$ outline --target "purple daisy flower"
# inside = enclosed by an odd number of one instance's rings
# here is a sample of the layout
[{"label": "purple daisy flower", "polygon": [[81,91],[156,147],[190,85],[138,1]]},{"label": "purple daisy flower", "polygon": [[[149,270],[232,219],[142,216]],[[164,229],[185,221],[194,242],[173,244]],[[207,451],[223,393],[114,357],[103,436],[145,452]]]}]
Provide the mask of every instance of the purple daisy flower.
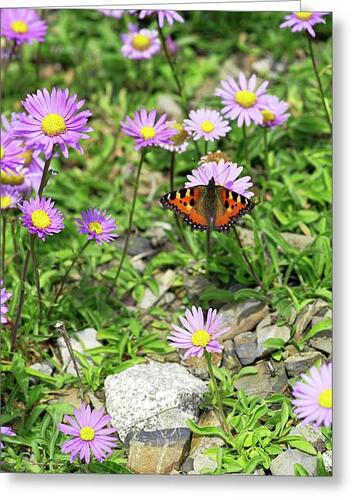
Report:
[{"label": "purple daisy flower", "polygon": [[[12,436],[16,436],[16,434],[12,429],[11,427],[7,426],[0,426],[0,435]],[[3,443],[0,440],[0,449],[3,449],[4,447]]]},{"label": "purple daisy flower", "polygon": [[65,157],[68,157],[68,152],[67,145],[83,153],[78,141],[90,137],[85,133],[93,130],[87,126],[88,118],[92,115],[89,110],[77,112],[83,105],[85,101],[81,100],[77,103],[77,95],[73,95],[69,97],[69,93],[68,89],[62,90],[54,87],[50,94],[48,89],[38,90],[36,94],[28,94],[26,100],[21,102],[29,115],[21,116],[18,120],[14,122],[14,129],[17,135],[25,140],[27,148],[39,149],[44,154],[47,159],[53,154],[53,150],[56,145],[59,145]]},{"label": "purple daisy flower", "polygon": [[161,45],[157,31],[153,30],[143,29],[139,30],[137,26],[133,24],[129,24],[129,32],[121,35],[121,39],[123,43],[121,50],[124,56],[130,59],[135,59],[139,60],[144,59],[149,59],[159,52]]},{"label": "purple daisy flower", "polygon": [[42,42],[44,41],[47,29],[47,23],[41,19],[35,10],[31,9],[23,9],[1,9],[1,36],[4,36],[8,40],[14,40],[19,45],[24,43],[31,44],[35,41]]},{"label": "purple daisy flower", "polygon": [[110,243],[119,236],[113,232],[117,230],[116,224],[112,216],[106,214],[106,212],[95,208],[91,208],[81,212],[81,218],[74,219],[79,229],[79,234],[88,234],[88,240],[94,239],[100,246],[103,242]]},{"label": "purple daisy flower", "polygon": [[24,164],[24,160],[23,156],[24,148],[21,142],[14,139],[11,133],[2,131],[1,132],[0,161],[0,169],[8,173],[16,172],[16,169]]},{"label": "purple daisy flower", "polygon": [[3,282],[4,281],[0,280],[0,320],[1,324],[5,324],[8,323],[8,316],[7,318],[8,307],[5,305],[6,303],[12,295],[11,293],[7,292],[5,287],[3,287]]},{"label": "purple daisy flower", "polygon": [[63,424],[59,424],[58,428],[61,432],[75,437],[67,441],[61,446],[62,452],[71,454],[70,460],[71,464],[79,455],[80,460],[84,459],[87,464],[91,461],[91,452],[100,463],[113,451],[116,446],[117,437],[110,435],[117,432],[113,427],[107,427],[111,419],[110,415],[104,415],[104,408],[91,411],[90,405],[85,406],[82,404],[80,408],[74,410],[74,418],[69,415],[65,415],[64,419],[72,425]]},{"label": "purple daisy flower", "polygon": [[176,134],[170,139],[172,143],[163,145],[162,148],[172,152],[182,153],[187,150],[189,143],[189,135],[186,131],[183,124],[179,122],[175,121],[166,122],[171,129],[176,131]]},{"label": "purple daisy flower", "polygon": [[329,426],[332,422],[332,363],[327,364],[323,364],[319,371],[316,367],[312,367],[309,374],[302,374],[301,377],[304,382],[297,382],[293,388],[292,394],[294,398],[292,402],[295,408],[294,411],[299,419],[303,419],[303,423],[313,423],[317,426]]},{"label": "purple daisy flower", "polygon": [[209,109],[190,110],[189,119],[184,120],[184,129],[193,136],[194,140],[198,140],[202,138],[206,141],[213,141],[225,136],[232,128],[228,125],[228,121],[223,118],[218,111]]},{"label": "purple daisy flower", "polygon": [[209,309],[205,321],[203,310],[199,307],[192,306],[192,311],[187,309],[184,316],[181,316],[179,319],[184,328],[178,326],[173,324],[170,338],[170,344],[177,348],[187,349],[184,355],[184,359],[196,356],[200,358],[204,353],[204,349],[209,352],[220,352],[224,348],[216,339],[230,329],[221,327],[222,320],[216,309]]},{"label": "purple daisy flower", "polygon": [[130,10],[129,13],[138,15],[138,19],[143,19],[150,16],[157,15],[158,23],[161,28],[164,26],[164,21],[166,21],[169,25],[173,25],[175,21],[182,23],[184,23],[183,17],[177,12],[173,10]]},{"label": "purple daisy flower", "polygon": [[288,107],[288,103],[284,101],[281,101],[275,96],[268,95],[266,100],[265,107],[261,112],[263,117],[263,121],[262,125],[267,128],[272,128],[276,126],[280,126],[287,121],[291,113],[286,113]]},{"label": "purple daisy flower", "polygon": [[200,185],[208,185],[211,178],[214,178],[216,185],[224,186],[228,189],[244,196],[249,199],[255,194],[248,190],[253,184],[250,176],[238,178],[244,168],[233,163],[220,159],[219,161],[203,162],[198,169],[192,170],[192,174],[187,175],[188,182],[185,183],[185,188],[188,188]]},{"label": "purple daisy flower", "polygon": [[239,79],[239,84],[231,77],[220,82],[221,86],[215,90],[215,95],[221,97],[224,105],[222,112],[225,117],[233,120],[237,119],[238,128],[244,125],[249,126],[252,122],[256,124],[263,124],[263,117],[260,111],[264,108],[265,92],[269,82],[264,81],[256,91],[256,75],[253,75],[247,80],[244,74],[240,72]]},{"label": "purple daisy flower", "polygon": [[125,122],[121,122],[122,131],[126,134],[134,138],[136,143],[135,149],[137,150],[143,147],[148,147],[153,146],[158,147],[162,147],[168,144],[172,144],[170,139],[178,132],[175,130],[170,128],[167,121],[167,115],[163,113],[157,121],[157,110],[152,110],[149,114],[143,107],[141,110],[134,113],[133,119],[127,116]]},{"label": "purple daisy flower", "polygon": [[327,23],[323,17],[329,14],[325,12],[306,12],[302,11],[300,12],[294,12],[286,16],[285,17],[285,22],[280,25],[280,28],[291,28],[291,31],[294,32],[305,30],[313,37],[315,37],[315,32],[313,26],[320,23]]},{"label": "purple daisy flower", "polygon": [[125,10],[113,9],[97,9],[97,10],[106,16],[115,18],[116,19],[120,19],[123,15],[125,12]]},{"label": "purple daisy flower", "polygon": [[19,190],[12,186],[1,185],[0,188],[0,208],[1,210],[5,210],[16,207],[19,202],[21,201],[22,197],[21,192],[20,194]]},{"label": "purple daisy flower", "polygon": [[46,237],[60,232],[64,227],[62,213],[54,207],[54,203],[50,198],[48,199],[37,196],[28,201],[24,201],[19,207],[23,213],[22,222],[24,226],[28,229],[31,234],[35,234],[45,242]]}]

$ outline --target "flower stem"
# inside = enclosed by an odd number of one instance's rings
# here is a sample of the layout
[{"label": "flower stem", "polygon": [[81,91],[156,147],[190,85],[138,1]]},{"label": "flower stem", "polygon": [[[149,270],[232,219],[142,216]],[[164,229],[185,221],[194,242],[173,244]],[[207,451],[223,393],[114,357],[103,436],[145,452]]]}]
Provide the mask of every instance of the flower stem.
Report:
[{"label": "flower stem", "polygon": [[38,191],[38,195],[41,197],[43,193],[45,187],[49,179],[49,169],[51,161],[53,155],[52,155],[47,159],[46,159],[43,170],[41,181]]},{"label": "flower stem", "polygon": [[236,226],[234,225],[233,227],[235,236],[237,241],[241,257],[244,262],[247,266],[249,272],[252,277],[257,284],[262,290],[266,291],[262,282],[258,276],[243,247],[240,239],[238,233]]},{"label": "flower stem", "polygon": [[330,115],[327,104],[327,100],[325,96],[322,84],[317,66],[316,60],[314,54],[312,41],[310,36],[307,34],[309,50],[310,57],[312,62],[313,68],[317,81],[321,98],[324,110],[326,115],[327,121],[329,125],[330,131],[332,134],[332,123]]},{"label": "flower stem", "polygon": [[207,156],[208,152],[208,141],[203,141],[205,142],[204,147],[204,155]]},{"label": "flower stem", "polygon": [[[28,270],[28,266],[30,258],[31,252],[29,247],[26,252],[21,275],[20,280],[21,285],[20,286],[20,295],[18,307],[15,321],[11,337],[11,351],[13,351],[16,341],[18,328],[21,320],[25,294],[25,284]],[[34,235],[31,235],[30,238],[34,238]]]},{"label": "flower stem", "polygon": [[38,302],[39,316],[39,324],[41,324],[43,316],[43,304],[40,285],[40,277],[39,272],[36,255],[35,248],[35,239],[31,237],[30,240],[30,249],[33,266],[34,271],[35,281],[37,293]]},{"label": "flower stem", "polygon": [[212,227],[210,226],[208,226],[208,228],[206,232],[206,260],[208,271],[209,269],[210,258],[211,252],[211,237]]},{"label": "flower stem", "polygon": [[121,272],[125,258],[126,258],[132,227],[133,219],[136,202],[139,184],[139,182],[142,166],[147,153],[147,151],[144,147],[141,152],[140,162],[139,163],[136,177],[135,182],[133,197],[128,226],[127,233],[124,245],[123,251],[117,271],[113,281],[113,283],[107,295],[110,296],[117,284],[119,276]]},{"label": "flower stem", "polygon": [[2,234],[1,249],[1,279],[5,284],[5,260],[6,240],[6,225],[7,219],[6,210],[3,210],[2,215],[2,229],[1,236]]},{"label": "flower stem", "polygon": [[[66,280],[75,264],[84,251],[92,240],[87,240],[85,243],[76,254],[72,260],[72,261],[70,265],[66,271],[61,281],[54,299],[53,304],[54,305],[55,305],[58,299],[61,294],[65,284]],[[51,308],[48,312],[50,313]]]},{"label": "flower stem", "polygon": [[227,423],[225,412],[222,404],[220,391],[213,369],[211,358],[211,354],[206,350],[204,350],[204,353],[209,373],[214,390],[217,402],[217,404],[220,415],[221,422],[224,430],[229,436],[233,436],[229,426],[228,421]]},{"label": "flower stem", "polygon": [[270,178],[270,173],[269,158],[268,139],[268,132],[266,127],[263,127],[264,148],[265,161],[265,165],[264,166],[266,174],[266,178]]},{"label": "flower stem", "polygon": [[174,191],[174,176],[175,168],[176,152],[174,151],[173,150],[170,154],[170,190],[171,192]]},{"label": "flower stem", "polygon": [[245,167],[250,170],[250,166],[248,152],[248,142],[246,126],[244,124],[242,127],[243,136],[243,140],[242,144],[243,148],[243,155]]}]

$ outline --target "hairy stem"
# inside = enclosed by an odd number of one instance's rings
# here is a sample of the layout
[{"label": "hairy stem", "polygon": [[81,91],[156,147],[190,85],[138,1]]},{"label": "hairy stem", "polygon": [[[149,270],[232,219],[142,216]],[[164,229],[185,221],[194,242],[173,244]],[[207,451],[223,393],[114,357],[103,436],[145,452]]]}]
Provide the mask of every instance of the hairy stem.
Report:
[{"label": "hairy stem", "polygon": [[6,240],[6,229],[7,217],[6,210],[3,210],[2,219],[2,225],[1,230],[2,228],[1,235],[1,279],[5,284],[5,260]]},{"label": "hairy stem", "polygon": [[240,239],[236,226],[234,225],[233,227],[235,236],[237,241],[241,257],[244,262],[245,263],[250,274],[254,280],[261,289],[265,291],[264,285],[258,276],[253,266],[248,257]]},{"label": "hairy stem", "polygon": [[318,69],[314,53],[313,47],[312,40],[309,34],[307,33],[309,52],[313,67],[314,72],[316,77],[323,106],[326,115],[327,121],[329,125],[330,131],[332,134],[332,123],[329,111],[327,105],[327,100],[325,96],[323,88]]},{"label": "hairy stem", "polygon": [[43,316],[43,304],[41,291],[40,284],[40,277],[39,272],[36,255],[35,248],[35,239],[31,237],[30,240],[30,249],[33,266],[36,286],[38,303],[39,317],[39,324],[41,324]]},{"label": "hairy stem", "polygon": [[[25,284],[28,270],[28,266],[30,258],[31,252],[29,247],[26,252],[21,275],[20,280],[20,291],[19,302],[15,321],[11,337],[11,351],[13,351],[16,342],[18,329],[21,320],[25,294]],[[35,237],[32,234],[30,237],[31,238]]]}]

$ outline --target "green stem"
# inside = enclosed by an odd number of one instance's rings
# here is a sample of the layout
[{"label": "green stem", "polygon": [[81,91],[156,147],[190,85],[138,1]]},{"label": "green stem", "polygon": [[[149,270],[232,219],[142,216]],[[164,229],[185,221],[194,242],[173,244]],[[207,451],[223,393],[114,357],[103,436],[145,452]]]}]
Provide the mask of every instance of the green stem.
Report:
[{"label": "green stem", "polygon": [[54,299],[53,304],[54,305],[55,305],[58,299],[61,294],[65,284],[66,280],[75,264],[84,251],[92,240],[87,240],[85,243],[77,253],[73,259],[70,265],[66,271],[61,281]]},{"label": "green stem", "polygon": [[171,192],[174,191],[174,178],[175,168],[176,152],[174,151],[172,151],[170,155],[170,190]]},{"label": "green stem", "polygon": [[226,418],[225,412],[222,404],[220,391],[217,382],[212,366],[211,355],[207,350],[204,350],[204,353],[209,373],[214,390],[216,398],[221,421],[224,430],[231,438],[232,433]]},{"label": "green stem", "polygon": [[[11,350],[13,352],[16,341],[18,329],[21,320],[25,294],[25,284],[28,270],[28,266],[30,258],[31,252],[29,247],[26,252],[24,262],[20,279],[20,294],[18,307],[15,321],[11,337]],[[31,235],[30,238],[34,238],[34,235]]]},{"label": "green stem", "polygon": [[47,159],[46,159],[43,170],[41,181],[38,191],[38,195],[41,196],[42,196],[44,189],[49,179],[49,169],[51,161],[53,154]]},{"label": "green stem", "polygon": [[17,221],[14,217],[11,221],[11,232],[13,244],[13,249],[14,247],[13,254],[13,260],[16,266],[17,267],[19,263],[18,261],[19,253],[17,241],[16,232],[15,226]]},{"label": "green stem", "polygon": [[318,69],[316,61],[314,54],[312,40],[309,34],[307,33],[308,42],[309,50],[310,57],[312,62],[313,68],[317,81],[323,106],[329,126],[331,134],[332,132],[332,123],[329,111],[327,105],[327,100],[325,96],[323,88]]},{"label": "green stem", "polygon": [[266,178],[270,178],[270,173],[269,158],[268,139],[268,132],[266,127],[263,127],[264,147],[265,162],[265,166]]},{"label": "green stem", "polygon": [[6,227],[7,217],[6,210],[3,210],[2,221],[2,230],[1,235],[2,233],[1,250],[1,279],[5,284],[5,260],[6,240]]},{"label": "green stem", "polygon": [[108,296],[110,296],[117,284],[119,276],[121,272],[125,258],[126,258],[131,233],[134,213],[136,202],[139,184],[139,182],[142,166],[147,153],[147,151],[144,147],[141,152],[140,162],[139,163],[136,177],[135,182],[133,197],[128,226],[127,233],[124,245],[123,251],[117,271],[113,281],[113,283],[109,291]]},{"label": "green stem", "polygon": [[248,152],[248,142],[246,126],[244,124],[242,127],[243,137],[243,141],[242,143],[243,147],[243,151],[244,165],[249,171],[250,167]]},{"label": "green stem", "polygon": [[258,276],[243,247],[240,239],[238,233],[236,226],[234,225],[233,227],[236,240],[237,240],[238,245],[240,254],[242,259],[246,265],[250,274],[259,287],[265,292],[267,292],[266,291],[262,282]]},{"label": "green stem", "polygon": [[204,146],[204,155],[207,156],[208,152],[208,141],[205,140],[204,143],[205,143]]},{"label": "green stem", "polygon": [[211,251],[211,236],[212,228],[213,227],[209,226],[206,232],[206,257],[207,269],[209,270],[210,259]]},{"label": "green stem", "polygon": [[40,285],[40,277],[39,272],[36,255],[35,248],[35,239],[31,237],[30,240],[30,248],[33,266],[34,271],[35,281],[37,293],[38,302],[39,316],[39,324],[41,324],[43,316],[43,304]]}]

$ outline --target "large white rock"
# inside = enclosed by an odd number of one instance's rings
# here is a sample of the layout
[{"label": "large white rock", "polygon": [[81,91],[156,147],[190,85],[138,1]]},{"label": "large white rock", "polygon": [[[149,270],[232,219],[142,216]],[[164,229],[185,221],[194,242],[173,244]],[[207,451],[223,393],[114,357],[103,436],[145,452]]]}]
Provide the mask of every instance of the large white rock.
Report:
[{"label": "large white rock", "polygon": [[128,433],[142,430],[149,431],[187,427],[187,419],[194,419],[198,417],[200,403],[207,388],[207,384],[193,376],[181,365],[174,363],[160,363],[152,361],[147,364],[136,365],[118,374],[108,376],[105,382],[106,404],[107,410],[112,418],[112,423],[123,441]]}]

